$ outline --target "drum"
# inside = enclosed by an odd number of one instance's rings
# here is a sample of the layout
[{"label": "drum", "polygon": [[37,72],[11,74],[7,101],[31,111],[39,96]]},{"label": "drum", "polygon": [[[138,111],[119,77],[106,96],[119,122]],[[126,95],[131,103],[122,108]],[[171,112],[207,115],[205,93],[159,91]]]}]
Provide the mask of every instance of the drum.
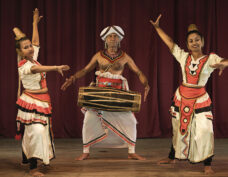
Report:
[{"label": "drum", "polygon": [[86,107],[107,111],[118,112],[127,111],[138,112],[140,111],[141,101],[141,94],[136,92],[130,91],[126,91],[109,87],[81,87],[79,88],[78,99],[78,105],[82,107]]}]

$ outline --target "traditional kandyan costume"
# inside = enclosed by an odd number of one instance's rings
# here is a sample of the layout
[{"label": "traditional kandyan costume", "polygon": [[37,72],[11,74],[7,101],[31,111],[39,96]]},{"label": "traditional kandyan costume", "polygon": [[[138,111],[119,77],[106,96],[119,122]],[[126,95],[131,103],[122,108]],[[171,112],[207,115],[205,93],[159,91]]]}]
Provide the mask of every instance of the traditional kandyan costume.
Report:
[{"label": "traditional kandyan costume", "polygon": [[212,105],[211,100],[208,94],[205,89],[205,86],[211,74],[215,69],[209,66],[218,63],[223,59],[213,53],[201,57],[196,60],[194,60],[191,54],[181,49],[175,44],[172,50],[172,53],[176,59],[180,64],[183,78],[183,82],[176,91],[174,96],[173,103],[170,110],[172,117],[173,135],[171,153],[170,151],[169,158],[172,159],[176,158],[179,159],[188,159],[190,162],[195,163],[204,161],[204,165],[210,165],[211,160],[214,153],[214,137],[212,121],[213,120],[212,111],[211,113]]},{"label": "traditional kandyan costume", "polygon": [[[83,125],[83,129],[82,133],[83,137],[83,153],[89,153],[89,149],[92,145],[94,147],[111,148],[128,148],[128,153],[135,153],[136,133],[136,126],[137,122],[135,117],[133,113],[129,111],[127,112],[113,112],[102,110],[98,110],[86,107],[82,108],[82,110],[85,115]],[[95,74],[97,75],[96,86],[101,87],[111,87],[124,90],[129,90],[128,83],[126,79],[121,75],[113,74],[107,71],[102,73],[98,70]],[[104,29],[101,33],[101,37],[104,41],[108,35],[112,33],[116,33],[120,38],[122,40],[124,33],[122,29],[118,26],[109,26]],[[111,64],[124,57],[125,53],[121,51],[120,52],[119,56],[115,57],[114,59],[109,57],[105,52],[106,51],[101,51],[100,54],[102,57],[110,61]]]},{"label": "traditional kandyan costume", "polygon": [[[55,156],[53,140],[51,116],[52,110],[50,97],[48,93],[41,94],[37,94],[31,93],[24,91],[18,99],[16,103],[18,108],[18,112],[16,120],[18,123],[18,131],[21,124],[25,125],[25,128],[22,143],[22,148],[23,152],[27,159],[32,161],[33,165],[33,168],[36,168],[36,163],[37,165],[36,159],[42,160],[44,164],[48,165],[51,158],[52,160]],[[47,87],[46,82],[46,73],[35,73],[35,74],[31,72],[31,66],[41,65],[37,60],[38,55],[39,51],[39,47],[33,45],[34,51],[33,62],[25,59],[21,60],[18,64],[19,77],[22,82],[24,89],[33,90],[37,90],[42,89]]]}]

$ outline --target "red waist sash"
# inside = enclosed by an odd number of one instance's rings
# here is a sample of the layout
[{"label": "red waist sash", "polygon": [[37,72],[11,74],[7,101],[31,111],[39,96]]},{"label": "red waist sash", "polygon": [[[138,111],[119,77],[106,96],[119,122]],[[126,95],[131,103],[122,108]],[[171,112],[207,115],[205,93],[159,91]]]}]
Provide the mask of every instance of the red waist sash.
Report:
[{"label": "red waist sash", "polygon": [[183,136],[187,131],[188,126],[191,121],[192,115],[195,108],[196,101],[197,99],[207,93],[204,87],[198,88],[186,87],[188,86],[181,85],[179,88],[179,92],[181,96],[180,107],[179,114],[180,112],[180,131]]},{"label": "red waist sash", "polygon": [[100,87],[112,87],[118,89],[123,89],[123,81],[120,79],[115,79],[100,77],[98,77],[97,82],[97,86]]},{"label": "red waist sash", "polygon": [[51,100],[49,95],[48,93],[42,94],[37,94],[25,92],[22,94],[25,94],[30,97],[36,100],[42,101],[43,102],[47,102],[49,106],[47,107],[42,107],[41,105],[37,105],[33,102],[28,102],[20,98],[19,97],[16,103],[20,108],[27,112],[36,112],[36,113],[44,115],[50,117],[52,112]]},{"label": "red waist sash", "polygon": [[206,92],[205,88],[203,87],[189,87],[182,85],[180,85],[179,90],[180,93],[182,97],[183,97],[187,99],[193,99],[203,96]]}]

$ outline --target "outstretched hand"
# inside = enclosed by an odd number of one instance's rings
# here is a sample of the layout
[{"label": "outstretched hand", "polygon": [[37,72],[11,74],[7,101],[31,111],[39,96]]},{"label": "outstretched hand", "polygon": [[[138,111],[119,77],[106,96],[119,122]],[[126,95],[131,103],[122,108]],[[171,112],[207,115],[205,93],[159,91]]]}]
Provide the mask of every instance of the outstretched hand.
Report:
[{"label": "outstretched hand", "polygon": [[59,65],[61,66],[57,66],[57,72],[59,72],[63,77],[63,71],[66,71],[70,69],[71,68],[67,65]]},{"label": "outstretched hand", "polygon": [[74,76],[69,77],[71,78],[66,78],[66,80],[61,87],[61,90],[65,91],[71,84],[75,82],[75,80]]},{"label": "outstretched hand", "polygon": [[219,75],[220,77],[223,71],[228,65],[228,60],[224,60],[226,61],[220,61],[222,62],[212,65],[209,66],[216,69],[217,69],[221,70],[219,71]]},{"label": "outstretched hand", "polygon": [[150,87],[148,84],[145,88],[144,95],[144,103],[146,101],[148,93],[149,93]]},{"label": "outstretched hand", "polygon": [[39,22],[43,17],[44,16],[39,16],[39,12],[38,8],[35,8],[34,12],[33,10],[33,22],[38,24]]},{"label": "outstretched hand", "polygon": [[151,20],[150,21],[151,24],[156,28],[160,27],[159,26],[159,23],[161,17],[162,17],[161,13],[156,20],[155,22]]}]

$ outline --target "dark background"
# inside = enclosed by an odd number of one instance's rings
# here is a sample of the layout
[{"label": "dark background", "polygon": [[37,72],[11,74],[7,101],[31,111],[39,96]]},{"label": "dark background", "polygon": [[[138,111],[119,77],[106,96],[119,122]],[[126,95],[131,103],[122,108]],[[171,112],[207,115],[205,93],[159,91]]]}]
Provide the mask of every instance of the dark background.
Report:
[{"label": "dark background", "polygon": [[[133,58],[138,66],[144,73],[148,79],[151,87],[147,102],[142,102],[141,111],[135,115],[139,123],[137,129],[139,138],[156,137],[171,137],[171,120],[168,112],[173,94],[182,80],[179,65],[159,38],[149,21],[151,19],[155,20],[160,12],[163,16],[160,21],[160,25],[174,40],[182,48],[186,49],[186,36],[187,28],[190,23],[195,23],[203,34],[205,38],[204,54],[214,52],[225,59],[228,55],[228,25],[227,21],[228,15],[228,0],[222,0],[0,0],[0,7],[0,111],[0,137],[11,137],[15,136],[17,108],[15,104],[16,100],[18,79],[16,54],[14,40],[13,27],[17,26],[31,38],[32,32],[32,11],[37,7],[44,17],[39,24],[40,42],[41,46],[39,60],[43,65],[55,65],[68,64],[72,69],[64,74],[66,78],[85,66],[96,52],[103,49],[103,43],[99,36],[102,29],[109,25],[118,25],[122,27],[126,34],[121,44],[122,48]],[[64,92],[59,89],[65,78],[54,72],[50,72],[47,77],[48,85],[53,107],[53,130],[56,138],[61,138],[65,137],[70,138],[81,137],[81,132],[83,121],[83,115],[77,105],[77,95],[79,86],[87,86],[93,78],[94,71],[79,80]],[[215,137],[228,137],[228,68],[220,78],[217,71],[214,72],[207,85],[207,89],[213,101],[214,125]],[[135,74],[126,67],[124,75],[128,80],[131,90],[143,92],[144,88]]]}]

